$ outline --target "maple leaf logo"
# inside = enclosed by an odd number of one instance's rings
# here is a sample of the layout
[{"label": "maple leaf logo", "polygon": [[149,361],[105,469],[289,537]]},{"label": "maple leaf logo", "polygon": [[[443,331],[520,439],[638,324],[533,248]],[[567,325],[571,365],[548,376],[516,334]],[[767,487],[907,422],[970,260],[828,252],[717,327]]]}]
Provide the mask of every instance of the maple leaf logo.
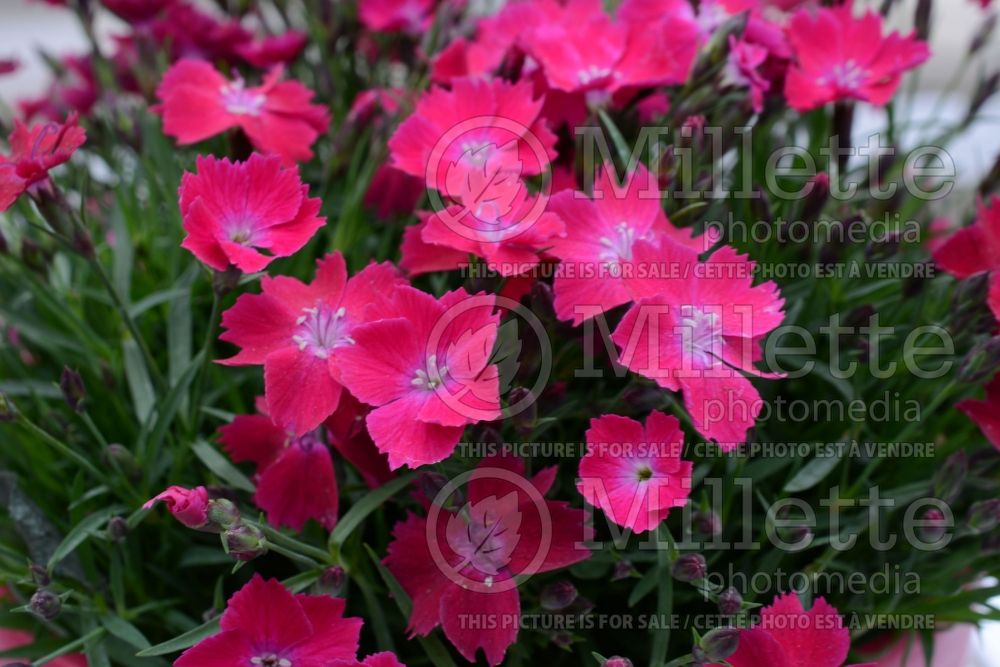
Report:
[{"label": "maple leaf logo", "polygon": [[490,496],[475,503],[467,502],[459,512],[449,517],[446,528],[446,539],[452,550],[463,559],[455,568],[460,570],[469,564],[483,575],[495,576],[511,562],[513,552],[520,539],[519,529],[522,521],[522,514],[518,506],[518,492],[512,492],[500,498]]},{"label": "maple leaf logo", "polygon": [[506,394],[514,384],[515,377],[520,367],[520,357],[523,344],[519,336],[519,329],[517,319],[511,318],[499,326],[495,345],[488,363],[497,365],[499,378],[499,390],[501,395]]},{"label": "maple leaf logo", "polygon": [[515,139],[504,145],[488,144],[468,148],[457,160],[449,165],[445,177],[447,192],[459,202],[463,207],[480,221],[489,226],[498,226],[502,224],[502,218],[510,213],[523,185],[520,180],[523,164],[518,155],[518,145]]}]

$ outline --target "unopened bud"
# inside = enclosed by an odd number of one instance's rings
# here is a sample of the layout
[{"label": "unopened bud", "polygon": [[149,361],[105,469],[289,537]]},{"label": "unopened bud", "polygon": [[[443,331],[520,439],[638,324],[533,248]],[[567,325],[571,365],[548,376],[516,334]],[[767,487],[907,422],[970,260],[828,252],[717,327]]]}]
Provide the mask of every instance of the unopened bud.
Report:
[{"label": "unopened bud", "polygon": [[225,530],[235,525],[240,521],[241,517],[239,510],[233,502],[224,498],[209,499],[207,511],[209,524],[217,527],[220,531]]},{"label": "unopened bud", "polygon": [[115,516],[108,521],[107,528],[107,532],[110,539],[119,544],[123,543],[126,539],[130,531],[127,520],[119,516]]},{"label": "unopened bud", "polygon": [[16,415],[13,403],[5,393],[0,392],[0,422],[11,421],[15,419]]},{"label": "unopened bud", "polygon": [[674,563],[672,567],[672,576],[679,581],[686,582],[692,582],[704,579],[707,573],[707,563],[704,557],[700,554],[695,553],[693,554],[685,554],[679,557]]},{"label": "unopened bud", "polygon": [[803,208],[801,217],[804,222],[808,223],[815,222],[819,217],[828,202],[831,190],[831,180],[830,175],[826,172],[820,172],[811,179],[811,186],[803,204]]},{"label": "unopened bud", "polygon": [[974,384],[978,384],[994,375],[1000,367],[1000,335],[979,342],[975,345],[961,362],[959,368],[958,377],[961,381]]},{"label": "unopened bud", "polygon": [[936,508],[930,508],[922,515],[922,522],[920,526],[920,533],[923,540],[931,543],[936,542],[943,537],[948,527],[948,523],[942,511]]},{"label": "unopened bud", "polygon": [[514,387],[508,393],[507,402],[510,407],[516,410],[511,416],[511,421],[517,431],[523,435],[528,435],[533,431],[536,425],[538,413],[537,400],[530,389],[523,387]]},{"label": "unopened bud", "polygon": [[564,609],[572,604],[578,598],[578,592],[571,582],[567,580],[560,580],[547,585],[542,591],[540,597],[540,603],[543,608],[550,611],[556,611]]},{"label": "unopened bud", "polygon": [[605,661],[603,667],[633,667],[633,664],[631,660],[627,658],[619,656],[612,656]]},{"label": "unopened bud", "polygon": [[640,383],[628,387],[624,392],[622,398],[623,402],[637,412],[646,413],[652,410],[660,408],[663,402],[663,390],[654,384]]},{"label": "unopened bud", "polygon": [[321,593],[332,596],[338,596],[343,590],[347,582],[347,575],[345,569],[339,566],[332,566],[325,569],[321,575],[317,583],[317,587]]},{"label": "unopened bud", "polygon": [[967,476],[969,464],[967,453],[963,450],[959,450],[947,458],[944,463],[936,472],[933,479],[933,496],[947,503],[954,501],[960,494]]},{"label": "unopened bud", "polygon": [[722,524],[721,519],[718,514],[713,511],[704,512],[700,511],[694,514],[693,521],[694,528],[699,535],[703,537],[716,537],[722,534]]},{"label": "unopened bud", "polygon": [[720,613],[724,615],[737,615],[742,609],[743,598],[736,588],[731,586],[720,594],[718,603]]},{"label": "unopened bud", "polygon": [[213,275],[212,284],[214,292],[221,296],[227,294],[237,287],[242,277],[242,272],[236,267],[231,265],[224,271],[215,271]]},{"label": "unopened bud", "polygon": [[461,507],[464,503],[464,495],[460,489],[456,489],[447,497],[441,497],[443,492],[448,485],[448,479],[444,476],[438,473],[428,472],[420,475],[417,479],[417,487],[427,500],[432,503],[444,503],[445,508],[454,508]]},{"label": "unopened bud", "polygon": [[631,561],[625,560],[621,560],[615,563],[612,573],[612,581],[618,581],[629,578],[638,572]]},{"label": "unopened bud", "polygon": [[82,412],[83,403],[86,398],[86,389],[81,375],[75,370],[65,366],[60,377],[59,385],[66,403],[71,409],[77,412]]},{"label": "unopened bud", "polygon": [[102,458],[106,463],[119,471],[125,476],[131,479],[135,479],[139,477],[142,472],[140,467],[132,452],[123,445],[118,443],[111,443],[106,447],[102,453]]},{"label": "unopened bud", "polygon": [[263,534],[257,527],[244,523],[238,523],[224,532],[223,539],[228,553],[240,561],[248,561],[267,553],[267,544]]},{"label": "unopened bud", "polygon": [[975,503],[970,507],[966,520],[967,526],[972,533],[977,534],[982,534],[990,532],[1000,524],[1000,499],[989,499],[991,500],[982,501]]},{"label": "unopened bud", "polygon": [[732,627],[718,627],[708,632],[701,640],[700,646],[705,653],[707,660],[714,663],[724,660],[736,652],[739,644],[740,629]]},{"label": "unopened bud", "polygon": [[47,621],[53,620],[60,614],[62,607],[62,602],[58,595],[44,588],[35,592],[30,599],[29,607],[32,612],[39,617]]},{"label": "unopened bud", "polygon": [[29,565],[29,573],[33,582],[37,587],[42,588],[47,586],[51,583],[51,579],[47,569],[43,566],[38,564],[33,563]]}]

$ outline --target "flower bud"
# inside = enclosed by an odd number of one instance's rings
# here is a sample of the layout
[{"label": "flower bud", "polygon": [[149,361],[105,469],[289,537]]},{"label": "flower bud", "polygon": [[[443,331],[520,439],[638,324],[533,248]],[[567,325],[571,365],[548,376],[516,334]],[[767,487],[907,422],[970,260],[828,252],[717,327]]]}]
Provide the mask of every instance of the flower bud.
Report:
[{"label": "flower bud", "polygon": [[536,426],[538,413],[537,400],[530,389],[518,386],[511,389],[508,393],[507,404],[512,407],[517,406],[517,411],[511,415],[511,421],[517,431],[523,435],[530,434]]},{"label": "flower bud", "polygon": [[991,500],[981,501],[973,504],[969,509],[966,521],[968,529],[974,534],[982,534],[990,532],[1000,524],[1000,499],[989,499]]},{"label": "flower bud", "polygon": [[244,523],[238,523],[224,532],[223,537],[227,552],[238,560],[243,561],[253,560],[267,552],[267,545],[264,535],[257,527]]},{"label": "flower bud", "polygon": [[632,562],[627,560],[619,560],[614,566],[612,576],[612,581],[618,581],[629,578],[637,573],[637,572]]},{"label": "flower bud", "polygon": [[959,495],[966,479],[968,471],[968,457],[965,451],[960,450],[947,458],[943,465],[937,470],[933,478],[933,496],[947,503],[954,501]]},{"label": "flower bud", "polygon": [[192,529],[204,529],[209,523],[207,510],[209,501],[208,493],[204,486],[200,486],[190,490],[179,486],[172,486],[148,501],[143,505],[143,509],[149,509],[158,501],[162,501],[166,504],[168,509],[179,522]]},{"label": "flower bud", "polygon": [[38,564],[33,563],[29,565],[29,573],[33,582],[37,587],[42,588],[47,586],[52,582],[47,569],[43,566]]},{"label": "flower bud", "polygon": [[30,599],[29,608],[36,615],[44,620],[49,621],[53,620],[60,614],[62,607],[62,602],[58,595],[46,589],[42,588],[35,592]]},{"label": "flower bud", "polygon": [[127,449],[124,445],[117,443],[110,443],[102,453],[102,458],[106,464],[116,469],[122,474],[130,479],[136,479],[141,476],[142,470],[131,451]]},{"label": "flower bud", "polygon": [[703,555],[697,553],[681,555],[674,563],[672,567],[672,576],[679,581],[686,582],[693,582],[703,579],[707,573],[707,563]]},{"label": "flower bud", "polygon": [[742,609],[742,604],[743,600],[741,594],[733,587],[731,586],[720,594],[718,603],[720,613],[724,615],[737,615]]},{"label": "flower bud", "polygon": [[227,529],[238,523],[241,518],[239,510],[233,502],[224,498],[218,498],[209,500],[207,512],[208,521],[212,526],[221,530]]},{"label": "flower bud", "polygon": [[694,514],[693,519],[693,526],[698,535],[707,538],[713,538],[722,534],[722,524],[721,519],[718,514],[713,511],[708,511],[704,512],[700,511]]},{"label": "flower bud", "polygon": [[119,544],[124,543],[130,531],[127,520],[119,516],[115,516],[108,521],[107,528],[107,532],[110,539]]},{"label": "flower bud", "polygon": [[936,542],[943,537],[948,527],[944,514],[938,508],[930,508],[923,514],[922,519],[923,523],[920,527],[920,533],[923,540],[931,543]]},{"label": "flower bud", "polygon": [[736,652],[739,644],[740,629],[732,627],[718,627],[707,633],[700,642],[700,647],[704,652],[708,662],[716,663],[724,660]]},{"label": "flower bud", "polygon": [[547,585],[542,591],[540,597],[540,603],[543,608],[550,611],[556,611],[564,609],[572,604],[578,598],[578,592],[571,582],[567,580],[560,580]]},{"label": "flower bud", "polygon": [[831,190],[831,182],[830,175],[826,172],[819,172],[812,178],[810,187],[804,201],[801,217],[804,222],[809,223],[815,222],[819,217],[827,203],[829,199]]},{"label": "flower bud", "polygon": [[86,390],[82,377],[79,372],[65,365],[60,377],[59,385],[66,403],[71,409],[77,412],[82,412],[83,403],[86,397]]},{"label": "flower bud", "polygon": [[660,408],[663,402],[663,390],[654,384],[642,383],[638,383],[627,388],[623,393],[622,399],[624,403],[637,412],[647,413],[652,410]]},{"label": "flower bud", "polygon": [[337,566],[332,566],[325,569],[321,575],[317,583],[317,587],[321,593],[331,596],[338,596],[343,590],[347,582],[347,576],[344,568]]},{"label": "flower bud", "polygon": [[977,384],[995,375],[1000,365],[1000,336],[998,336],[977,342],[961,362],[959,367],[958,378],[965,382]]},{"label": "flower bud", "polygon": [[0,422],[13,421],[16,416],[14,406],[7,395],[0,391]]},{"label": "flower bud", "polygon": [[604,661],[603,667],[633,667],[633,664],[631,660],[627,658],[619,656],[613,656]]},{"label": "flower bud", "polygon": [[242,277],[242,272],[236,267],[231,265],[224,271],[214,271],[212,281],[213,290],[220,296],[227,294],[237,287]]}]

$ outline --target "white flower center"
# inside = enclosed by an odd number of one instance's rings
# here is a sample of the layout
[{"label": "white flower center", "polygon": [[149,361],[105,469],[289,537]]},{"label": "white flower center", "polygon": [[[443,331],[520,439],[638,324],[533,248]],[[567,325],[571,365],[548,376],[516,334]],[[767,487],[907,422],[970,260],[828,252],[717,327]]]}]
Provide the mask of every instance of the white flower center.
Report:
[{"label": "white flower center", "polygon": [[246,89],[243,79],[238,79],[233,82],[225,85],[220,89],[223,105],[227,112],[232,114],[256,116],[260,114],[266,99],[264,95],[259,93],[252,93]]},{"label": "white flower center", "polygon": [[304,309],[303,313],[297,320],[298,327],[292,339],[301,351],[309,350],[317,357],[326,359],[334,348],[354,343],[353,339],[345,333],[343,320],[346,311],[343,307],[335,309],[323,305]]},{"label": "white flower center", "polygon": [[292,667],[292,662],[286,658],[280,658],[274,653],[252,657],[250,661],[253,664],[261,667]]},{"label": "white flower center", "polygon": [[609,263],[615,264],[622,260],[631,261],[632,257],[632,247],[636,237],[634,229],[629,226],[627,222],[622,221],[615,228],[615,235],[610,237],[600,237],[599,243],[607,249],[601,252],[600,258]]},{"label": "white flower center", "polygon": [[443,384],[444,377],[447,373],[447,367],[443,365],[438,367],[436,355],[430,355],[427,360],[426,369],[417,369],[415,373],[415,377],[411,380],[411,384],[417,387],[421,387],[427,390],[432,391]]},{"label": "white flower center", "polygon": [[586,85],[606,78],[612,74],[611,69],[606,67],[599,67],[593,64],[586,68],[578,70],[577,77],[581,84]]},{"label": "white flower center", "polygon": [[681,311],[682,316],[677,327],[682,337],[682,347],[685,359],[689,360],[699,367],[704,367],[714,365],[716,356],[721,355],[722,345],[722,333],[718,323],[719,318],[717,313],[709,312],[694,306],[682,306]]}]

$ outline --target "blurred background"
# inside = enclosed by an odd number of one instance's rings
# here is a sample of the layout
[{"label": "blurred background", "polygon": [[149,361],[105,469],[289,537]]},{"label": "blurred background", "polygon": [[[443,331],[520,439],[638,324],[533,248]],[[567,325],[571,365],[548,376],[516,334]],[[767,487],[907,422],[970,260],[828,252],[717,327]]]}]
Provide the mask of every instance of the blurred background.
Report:
[{"label": "blurred background", "polygon": [[[932,58],[900,91],[902,117],[896,120],[905,128],[903,139],[911,149],[919,139],[937,134],[940,128],[956,122],[963,117],[982,79],[992,73],[981,66],[968,66],[967,59],[970,43],[991,15],[981,7],[979,0],[937,0],[934,4],[931,39]],[[71,11],[45,4],[42,0],[0,0],[0,59],[15,58],[20,64],[18,71],[0,77],[0,104],[11,108],[19,98],[41,95],[49,83],[49,72],[41,53],[59,56],[87,52],[88,42]],[[1000,100],[993,98],[985,107],[981,119],[945,147],[955,160],[960,190],[968,196],[990,169],[1000,153]],[[1000,622],[985,627],[978,633],[955,632],[938,653],[940,667],[1000,667]],[[885,128],[886,114],[881,109],[862,109],[855,126],[855,140],[862,143],[870,134]],[[909,32],[918,0],[897,0],[890,19],[894,28]],[[98,39],[104,44],[121,24],[116,18],[100,13],[97,23]],[[994,65],[1000,62],[1000,40],[993,38],[978,61]],[[953,206],[955,210],[968,210],[964,197]],[[940,213],[948,217],[950,205],[944,201]]]}]

